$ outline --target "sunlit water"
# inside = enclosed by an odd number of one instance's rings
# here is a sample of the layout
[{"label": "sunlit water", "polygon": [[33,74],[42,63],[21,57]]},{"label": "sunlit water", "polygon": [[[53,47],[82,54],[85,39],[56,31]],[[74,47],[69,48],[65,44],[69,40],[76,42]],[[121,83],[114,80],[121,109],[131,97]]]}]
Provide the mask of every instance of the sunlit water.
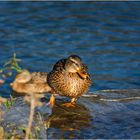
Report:
[{"label": "sunlit water", "polygon": [[[44,71],[49,72],[56,61],[72,54],[76,54],[80,56],[88,67],[93,81],[90,91],[92,92],[96,90],[111,89],[136,89],[140,88],[140,13],[140,2],[0,2],[0,66],[11,57],[14,52],[16,52],[18,58],[22,59],[21,66],[32,71]],[[10,96],[11,91],[8,85],[12,78],[11,79],[7,79],[6,84],[0,88],[0,94],[4,96]]]}]

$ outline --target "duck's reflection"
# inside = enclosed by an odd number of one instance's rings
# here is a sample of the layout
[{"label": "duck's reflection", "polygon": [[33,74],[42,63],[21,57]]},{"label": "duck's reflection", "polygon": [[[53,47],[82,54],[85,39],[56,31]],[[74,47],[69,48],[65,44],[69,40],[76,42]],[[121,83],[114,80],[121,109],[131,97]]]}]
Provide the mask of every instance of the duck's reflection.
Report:
[{"label": "duck's reflection", "polygon": [[77,130],[90,126],[91,122],[91,117],[88,109],[84,106],[80,104],[77,104],[76,107],[66,107],[60,106],[65,102],[59,101],[58,100],[52,111],[52,115],[47,119],[48,120],[46,121],[50,123],[50,127],[57,128],[58,128],[62,130],[71,130],[69,131]]}]

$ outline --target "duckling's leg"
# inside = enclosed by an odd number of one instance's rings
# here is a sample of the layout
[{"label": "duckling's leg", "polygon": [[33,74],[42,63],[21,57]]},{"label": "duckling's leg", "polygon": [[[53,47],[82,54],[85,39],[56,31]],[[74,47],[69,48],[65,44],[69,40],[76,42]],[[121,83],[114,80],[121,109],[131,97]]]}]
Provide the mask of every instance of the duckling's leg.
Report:
[{"label": "duckling's leg", "polygon": [[72,98],[71,101],[72,102],[65,103],[60,106],[71,107],[76,107],[76,98]]},{"label": "duckling's leg", "polygon": [[52,94],[48,103],[46,104],[51,105],[52,108],[55,104],[55,98],[53,94]]}]

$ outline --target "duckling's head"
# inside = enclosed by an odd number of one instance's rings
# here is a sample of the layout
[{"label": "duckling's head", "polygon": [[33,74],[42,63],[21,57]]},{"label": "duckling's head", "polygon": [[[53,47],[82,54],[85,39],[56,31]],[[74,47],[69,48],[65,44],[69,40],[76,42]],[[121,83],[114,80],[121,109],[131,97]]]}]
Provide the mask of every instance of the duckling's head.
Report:
[{"label": "duckling's head", "polygon": [[65,66],[64,65],[65,70],[71,73],[78,73],[80,77],[85,79],[88,75],[84,70],[83,72],[83,65],[82,60],[79,56],[75,55],[72,55],[68,57],[66,61]]},{"label": "duckling's head", "polygon": [[24,84],[30,81],[31,80],[31,76],[30,72],[26,70],[22,70],[22,72],[20,72],[20,73],[16,75],[14,82],[9,85],[13,86],[13,84],[19,83]]}]

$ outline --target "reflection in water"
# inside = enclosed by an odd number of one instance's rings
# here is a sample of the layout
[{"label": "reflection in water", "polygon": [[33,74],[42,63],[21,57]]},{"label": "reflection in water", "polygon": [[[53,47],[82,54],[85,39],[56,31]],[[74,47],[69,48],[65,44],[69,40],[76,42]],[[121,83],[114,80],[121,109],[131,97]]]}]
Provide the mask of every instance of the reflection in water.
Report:
[{"label": "reflection in water", "polygon": [[69,108],[61,106],[61,105],[63,102],[58,101],[60,102],[57,102],[57,103],[53,109],[52,114],[49,118],[48,121],[50,122],[50,126],[56,128],[58,128],[62,130],[76,130],[87,127],[89,126],[91,122],[90,123],[91,118],[89,110],[84,105],[80,104],[79,103],[76,107],[72,108],[74,107]]},{"label": "reflection in water", "polygon": [[92,116],[91,118],[90,113],[88,109],[83,105],[82,104],[78,104],[75,108],[71,107],[69,108],[61,106],[64,102],[60,101],[59,102],[58,101],[53,109],[52,114],[47,120],[47,124],[49,121],[50,127],[50,131],[52,134],[54,138],[77,138],[77,134],[83,129],[83,130],[91,126],[91,122]]}]

